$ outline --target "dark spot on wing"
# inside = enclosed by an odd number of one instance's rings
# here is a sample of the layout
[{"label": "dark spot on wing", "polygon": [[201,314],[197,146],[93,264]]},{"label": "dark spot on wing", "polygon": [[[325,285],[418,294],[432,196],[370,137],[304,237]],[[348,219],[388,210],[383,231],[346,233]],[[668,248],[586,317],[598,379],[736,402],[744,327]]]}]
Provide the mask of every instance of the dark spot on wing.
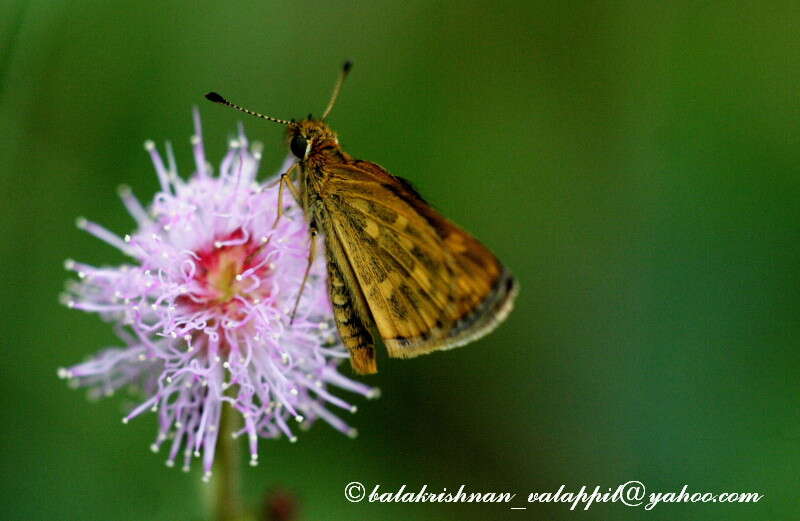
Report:
[{"label": "dark spot on wing", "polygon": [[400,292],[409,302],[413,303],[416,301],[416,297],[414,296],[413,292],[407,284],[403,283],[399,287]]},{"label": "dark spot on wing", "polygon": [[356,230],[361,231],[365,230],[366,226],[366,220],[364,216],[356,212],[347,212],[348,219],[352,225]]},{"label": "dark spot on wing", "polygon": [[376,258],[372,257],[370,261],[371,270],[377,282],[383,282],[387,277],[387,273],[383,265]]},{"label": "dark spot on wing", "polygon": [[354,233],[359,241],[361,241],[371,248],[376,248],[378,244],[378,241],[365,232],[367,222],[363,215],[357,212],[349,211],[345,212],[346,218],[352,227]]},{"label": "dark spot on wing", "polygon": [[373,201],[367,201],[368,210],[372,216],[381,221],[388,224],[393,224],[397,220],[398,214],[394,211],[384,206]]},{"label": "dark spot on wing", "polygon": [[406,227],[405,226],[404,232],[408,235],[415,238],[419,238],[422,236],[421,235],[418,229],[409,223]]},{"label": "dark spot on wing", "polygon": [[380,229],[379,243],[381,247],[389,253],[398,263],[405,270],[410,274],[415,265],[413,256],[399,244],[394,235],[391,231],[385,228]]},{"label": "dark spot on wing", "polygon": [[425,267],[428,271],[435,272],[439,271],[439,264],[431,259],[429,255],[422,250],[419,246],[415,245],[410,251],[411,255]]},{"label": "dark spot on wing", "polygon": [[396,292],[394,292],[388,300],[388,303],[393,313],[401,319],[405,320],[407,318],[408,312],[405,306],[400,298]]}]

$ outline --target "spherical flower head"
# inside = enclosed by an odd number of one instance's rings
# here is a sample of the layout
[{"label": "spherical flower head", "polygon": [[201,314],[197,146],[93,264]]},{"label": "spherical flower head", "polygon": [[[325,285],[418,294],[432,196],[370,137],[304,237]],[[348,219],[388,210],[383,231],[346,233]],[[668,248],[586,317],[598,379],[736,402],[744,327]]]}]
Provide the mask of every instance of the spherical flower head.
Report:
[{"label": "spherical flower head", "polygon": [[134,386],[147,397],[123,418],[124,423],[150,409],[158,415],[159,430],[152,451],[168,446],[167,466],[173,466],[179,457],[186,471],[193,457],[202,457],[205,480],[210,476],[224,403],[243,416],[242,429],[233,436],[247,434],[252,464],[258,463],[257,439],[285,436],[295,442],[294,426],[307,427],[319,417],[348,436],[356,433],[330,409],[355,412],[356,407],[330,392],[333,386],[373,398],[378,391],[340,375],[336,366],[349,355],[340,343],[332,317],[323,255],[314,262],[292,321],[291,317],[308,261],[310,235],[302,212],[286,191],[283,216],[277,220],[278,186],[274,179],[260,184],[256,179],[261,155],[258,146],[250,146],[241,128],[222,161],[216,177],[206,162],[198,113],[194,113],[195,134],[192,138],[196,171],[186,180],[179,178],[169,143],[166,164],[151,141],[144,144],[152,159],[161,188],[148,208],[143,207],[127,187],[120,188],[120,198],[138,226],[134,232],[121,238],[94,222],[79,218],[77,226],[123,252],[133,261],[117,267],[96,267],[70,260],[65,264],[81,280],[69,282],[63,300],[69,307],[99,314],[112,324],[125,346],[106,349],[85,362],[58,372],[77,386],[90,388],[90,396],[110,395],[123,386]]}]

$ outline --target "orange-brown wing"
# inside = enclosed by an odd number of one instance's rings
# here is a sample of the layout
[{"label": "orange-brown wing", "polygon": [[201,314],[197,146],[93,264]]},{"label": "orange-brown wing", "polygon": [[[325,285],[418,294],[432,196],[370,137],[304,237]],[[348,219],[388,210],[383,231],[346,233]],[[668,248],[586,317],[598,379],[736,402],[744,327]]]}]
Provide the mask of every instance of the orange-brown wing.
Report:
[{"label": "orange-brown wing", "polygon": [[515,280],[486,247],[435,211],[401,178],[394,177],[377,165],[364,161],[351,161],[329,169],[320,194],[328,220],[326,233],[334,236],[342,255],[347,258],[372,318],[391,356],[405,358],[462,345],[488,333],[504,319],[512,307],[517,288]]}]

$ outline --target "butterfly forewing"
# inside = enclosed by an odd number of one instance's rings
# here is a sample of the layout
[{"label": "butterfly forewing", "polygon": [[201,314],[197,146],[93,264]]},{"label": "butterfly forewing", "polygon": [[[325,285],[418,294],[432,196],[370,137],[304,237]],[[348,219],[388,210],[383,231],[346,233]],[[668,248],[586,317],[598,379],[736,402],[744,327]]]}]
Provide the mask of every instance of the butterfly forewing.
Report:
[{"label": "butterfly forewing", "polygon": [[[516,290],[515,282],[490,251],[430,207],[404,180],[392,176],[375,164],[364,161],[347,161],[330,168],[319,195],[323,216],[320,220],[329,244],[328,255],[334,263],[347,265],[366,305],[364,324],[374,323],[392,357],[411,357],[437,350],[455,347],[488,333],[507,313]],[[349,322],[339,325],[349,332],[353,325]]]}]

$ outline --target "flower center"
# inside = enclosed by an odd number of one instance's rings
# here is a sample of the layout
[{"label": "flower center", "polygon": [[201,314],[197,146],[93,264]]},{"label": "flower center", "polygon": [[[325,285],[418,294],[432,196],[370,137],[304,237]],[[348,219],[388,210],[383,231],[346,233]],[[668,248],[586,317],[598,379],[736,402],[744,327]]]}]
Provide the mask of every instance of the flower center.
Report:
[{"label": "flower center", "polygon": [[215,301],[219,303],[223,304],[231,300],[232,298],[241,293],[244,288],[243,281],[237,281],[236,276],[240,274],[243,270],[243,265],[247,255],[246,248],[240,245],[235,246],[223,247],[212,253],[211,265],[206,274],[206,279],[210,290],[216,293]]},{"label": "flower center", "polygon": [[195,290],[189,294],[179,297],[178,302],[186,307],[207,309],[213,307],[236,319],[243,299],[256,303],[270,294],[268,286],[263,283],[271,267],[265,260],[266,252],[261,245],[250,240],[242,242],[245,236],[240,228],[230,234],[217,240],[211,248],[196,252]]}]

